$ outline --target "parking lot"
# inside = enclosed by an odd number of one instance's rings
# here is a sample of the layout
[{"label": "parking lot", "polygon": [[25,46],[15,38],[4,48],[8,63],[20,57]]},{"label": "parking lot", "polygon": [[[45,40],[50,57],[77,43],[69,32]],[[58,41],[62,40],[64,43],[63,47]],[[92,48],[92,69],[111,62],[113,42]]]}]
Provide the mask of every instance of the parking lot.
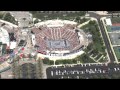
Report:
[{"label": "parking lot", "polygon": [[80,65],[71,66],[67,66],[53,67],[47,68],[47,78],[50,79],[54,79],[52,78],[56,79],[69,78],[79,79],[81,76],[87,78],[85,79],[90,78],[92,78],[93,75],[99,76],[102,75],[108,75],[110,76],[115,73],[115,74],[119,73],[120,75],[120,65],[118,64],[113,64],[115,65],[111,64],[107,65],[103,64],[97,64],[93,65],[87,64],[82,65],[82,64]]}]

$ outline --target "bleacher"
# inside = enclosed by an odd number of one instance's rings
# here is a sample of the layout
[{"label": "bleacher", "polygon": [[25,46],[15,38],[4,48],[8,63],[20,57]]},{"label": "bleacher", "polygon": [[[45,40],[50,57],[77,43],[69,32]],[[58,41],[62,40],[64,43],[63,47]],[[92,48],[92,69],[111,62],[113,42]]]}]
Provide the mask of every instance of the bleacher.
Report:
[{"label": "bleacher", "polygon": [[[36,41],[36,45],[40,47],[39,48],[38,51],[40,52],[48,50],[59,50],[63,51],[61,50],[66,50],[70,49],[71,50],[75,48],[75,47],[79,47],[79,43],[80,45],[79,41],[77,33],[76,34],[74,27],[75,29],[75,25],[70,25],[64,24],[64,25],[63,27],[57,26],[59,27],[47,27],[47,25],[42,25],[38,27],[32,29],[32,31],[35,35]],[[46,43],[48,39],[49,40],[63,40],[63,39],[68,41],[70,44],[70,46],[66,48],[56,48],[52,49],[54,48],[49,48]]]}]

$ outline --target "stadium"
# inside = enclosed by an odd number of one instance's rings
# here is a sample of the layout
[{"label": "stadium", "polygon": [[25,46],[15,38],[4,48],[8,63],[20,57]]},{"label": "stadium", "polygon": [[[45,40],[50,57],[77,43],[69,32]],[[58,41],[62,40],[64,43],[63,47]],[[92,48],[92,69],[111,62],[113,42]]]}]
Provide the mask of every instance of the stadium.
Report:
[{"label": "stadium", "polygon": [[[33,41],[35,47],[37,47],[37,52],[44,57],[53,58],[51,59],[56,58],[60,59],[62,56],[62,59],[66,59],[64,58],[65,56],[68,60],[68,57],[69,57],[70,59],[70,55],[74,55],[74,57],[78,55],[83,53],[83,48],[85,48],[88,44],[88,40],[86,35],[83,31],[83,30],[77,28],[77,23],[72,21],[64,20],[60,20],[56,19],[58,20],[49,20],[35,24],[35,26],[36,27],[32,28],[31,32],[33,33],[35,37]],[[67,58],[66,56],[68,56]]]}]

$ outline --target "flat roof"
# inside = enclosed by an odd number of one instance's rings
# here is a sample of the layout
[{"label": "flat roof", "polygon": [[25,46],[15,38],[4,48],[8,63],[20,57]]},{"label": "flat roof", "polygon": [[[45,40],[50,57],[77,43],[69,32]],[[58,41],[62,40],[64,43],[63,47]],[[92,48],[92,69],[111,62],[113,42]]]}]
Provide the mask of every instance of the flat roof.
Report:
[{"label": "flat roof", "polygon": [[2,44],[7,44],[8,47],[9,45],[9,35],[7,31],[8,30],[3,29],[5,28],[0,28],[0,42],[4,43]]},{"label": "flat roof", "polygon": [[112,24],[111,19],[109,18],[106,19],[106,24],[111,26]]}]

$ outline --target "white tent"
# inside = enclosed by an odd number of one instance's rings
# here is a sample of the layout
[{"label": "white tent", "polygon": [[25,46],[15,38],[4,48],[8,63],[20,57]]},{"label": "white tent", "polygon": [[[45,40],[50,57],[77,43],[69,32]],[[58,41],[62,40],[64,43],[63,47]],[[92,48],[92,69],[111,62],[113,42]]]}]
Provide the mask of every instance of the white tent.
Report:
[{"label": "white tent", "polygon": [[4,43],[2,44],[7,44],[8,47],[9,45],[9,35],[7,31],[8,30],[3,29],[5,28],[0,28],[0,42]]},{"label": "white tent", "polygon": [[10,42],[10,49],[12,49],[16,48],[16,42]]}]

